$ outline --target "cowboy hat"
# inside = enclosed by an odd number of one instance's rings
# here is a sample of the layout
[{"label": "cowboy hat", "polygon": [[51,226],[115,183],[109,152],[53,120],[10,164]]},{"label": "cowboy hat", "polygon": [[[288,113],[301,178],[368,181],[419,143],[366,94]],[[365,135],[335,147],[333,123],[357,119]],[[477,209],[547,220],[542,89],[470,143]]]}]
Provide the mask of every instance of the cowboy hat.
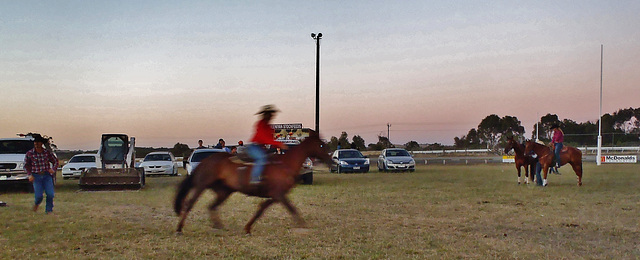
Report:
[{"label": "cowboy hat", "polygon": [[266,105],[261,108],[261,110],[255,115],[267,113],[273,113],[281,111],[279,110],[274,106],[276,105]]}]

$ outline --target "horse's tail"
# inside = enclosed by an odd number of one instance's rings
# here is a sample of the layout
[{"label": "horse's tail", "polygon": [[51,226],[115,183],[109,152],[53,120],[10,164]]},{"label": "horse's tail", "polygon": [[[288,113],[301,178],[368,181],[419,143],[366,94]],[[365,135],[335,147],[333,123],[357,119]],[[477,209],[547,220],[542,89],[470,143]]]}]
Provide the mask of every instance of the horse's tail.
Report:
[{"label": "horse's tail", "polygon": [[178,190],[178,192],[175,199],[174,205],[174,209],[175,213],[179,215],[182,209],[183,203],[186,196],[187,196],[193,185],[193,182],[194,174],[190,175],[188,175],[180,184]]}]

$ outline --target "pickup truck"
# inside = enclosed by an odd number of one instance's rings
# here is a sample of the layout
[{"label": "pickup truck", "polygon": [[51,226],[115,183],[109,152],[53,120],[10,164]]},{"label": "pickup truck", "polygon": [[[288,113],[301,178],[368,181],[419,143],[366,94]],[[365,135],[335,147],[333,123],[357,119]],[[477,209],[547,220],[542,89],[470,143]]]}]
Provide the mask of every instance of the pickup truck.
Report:
[{"label": "pickup truck", "polygon": [[24,137],[22,138],[0,138],[0,184],[5,185],[13,185],[15,184],[31,186],[29,183],[28,177],[24,169],[23,170],[24,164],[25,154],[34,147],[32,137]]}]

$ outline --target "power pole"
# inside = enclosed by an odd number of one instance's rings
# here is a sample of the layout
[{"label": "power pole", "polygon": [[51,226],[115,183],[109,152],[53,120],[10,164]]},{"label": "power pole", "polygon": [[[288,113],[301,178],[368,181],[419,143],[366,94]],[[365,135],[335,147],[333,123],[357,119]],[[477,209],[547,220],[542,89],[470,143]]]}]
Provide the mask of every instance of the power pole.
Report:
[{"label": "power pole", "polygon": [[388,122],[387,125],[388,130],[387,133],[388,131],[387,136],[388,140],[391,145],[390,136],[390,126],[391,126]]}]

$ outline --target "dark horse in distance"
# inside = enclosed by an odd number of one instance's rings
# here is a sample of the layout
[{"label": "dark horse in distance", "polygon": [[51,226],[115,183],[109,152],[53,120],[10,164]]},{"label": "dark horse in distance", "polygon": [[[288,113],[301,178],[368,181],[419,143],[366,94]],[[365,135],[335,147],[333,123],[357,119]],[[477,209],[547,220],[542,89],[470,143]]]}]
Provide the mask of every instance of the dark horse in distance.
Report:
[{"label": "dark horse in distance", "polygon": [[513,149],[515,153],[515,166],[518,172],[518,184],[522,183],[521,182],[521,167],[525,166],[524,167],[525,173],[525,183],[529,183],[530,179],[532,182],[535,171],[536,164],[537,160],[528,154],[525,154],[525,145],[517,143],[512,136],[507,136],[507,144],[504,150],[505,155],[506,154]]},{"label": "dark horse in distance", "polygon": [[282,203],[293,216],[299,226],[304,226],[304,221],[287,197],[288,192],[294,187],[303,163],[307,157],[318,158],[328,164],[332,162],[326,146],[320,139],[318,133],[311,131],[310,136],[283,155],[277,155],[277,162],[270,160],[263,170],[263,181],[259,184],[249,184],[251,166],[232,159],[233,155],[226,153],[217,153],[203,160],[196,168],[193,173],[185,178],[180,185],[174,203],[174,210],[181,217],[176,232],[181,233],[187,216],[201,194],[207,189],[212,189],[216,194],[215,200],[209,207],[210,216],[215,228],[222,228],[222,224],[217,213],[217,209],[233,192],[240,192],[250,196],[268,198],[261,203],[257,212],[244,227],[245,233],[250,233],[252,225],[270,205],[277,202]]},{"label": "dark horse in distance", "polygon": [[[542,167],[543,173],[543,186],[547,186],[547,177],[549,169],[553,166],[555,162],[553,150],[549,147],[530,140],[526,141],[525,148],[525,154],[528,154],[532,151],[536,153],[539,161]],[[560,153],[561,165],[570,164],[577,176],[578,186],[582,186],[582,177],[583,173],[582,162],[582,152],[574,147],[564,146]]]}]

